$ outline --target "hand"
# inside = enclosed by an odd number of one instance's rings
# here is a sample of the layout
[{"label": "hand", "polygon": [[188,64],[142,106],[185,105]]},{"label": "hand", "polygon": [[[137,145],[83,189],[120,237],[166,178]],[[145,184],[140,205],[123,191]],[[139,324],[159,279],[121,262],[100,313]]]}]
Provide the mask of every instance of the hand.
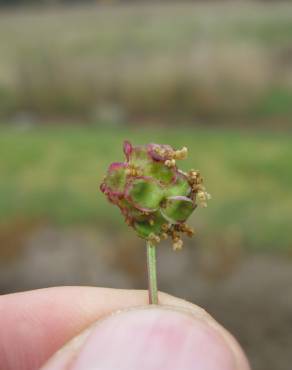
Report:
[{"label": "hand", "polygon": [[[43,370],[149,370],[175,369],[184,370],[249,370],[249,366],[243,352],[233,337],[201,308],[187,302],[163,293],[159,293],[160,307],[147,305],[147,292],[140,291],[82,287],[59,287],[0,296],[0,370],[37,370],[43,365]],[[123,310],[112,315],[116,310]],[[62,350],[52,355],[61,348]],[[44,365],[51,356],[53,357]]]}]

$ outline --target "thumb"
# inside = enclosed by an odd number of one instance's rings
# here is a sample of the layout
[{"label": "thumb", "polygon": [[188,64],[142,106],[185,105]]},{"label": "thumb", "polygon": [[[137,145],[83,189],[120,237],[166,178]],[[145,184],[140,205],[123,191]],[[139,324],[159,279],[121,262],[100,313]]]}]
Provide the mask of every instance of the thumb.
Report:
[{"label": "thumb", "polygon": [[177,369],[190,370],[250,370],[249,366],[243,353],[234,338],[208,315],[198,310],[193,310],[163,306],[148,306],[134,309],[129,309],[115,313],[97,322],[55,354],[51,360],[46,364],[43,370],[156,370],[166,369],[171,370]]}]

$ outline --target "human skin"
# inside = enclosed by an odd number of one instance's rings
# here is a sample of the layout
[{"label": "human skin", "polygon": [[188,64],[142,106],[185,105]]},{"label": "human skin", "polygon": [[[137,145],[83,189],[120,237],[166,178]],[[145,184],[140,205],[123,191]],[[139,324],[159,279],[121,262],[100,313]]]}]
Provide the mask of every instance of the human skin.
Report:
[{"label": "human skin", "polygon": [[36,370],[43,366],[43,370],[94,370],[131,369],[152,370],[162,369],[227,370],[249,370],[250,368],[243,352],[236,340],[203,309],[188,302],[159,292],[159,306],[149,306],[147,291],[122,290],[88,287],[56,287],[0,296],[0,369],[11,370]]}]

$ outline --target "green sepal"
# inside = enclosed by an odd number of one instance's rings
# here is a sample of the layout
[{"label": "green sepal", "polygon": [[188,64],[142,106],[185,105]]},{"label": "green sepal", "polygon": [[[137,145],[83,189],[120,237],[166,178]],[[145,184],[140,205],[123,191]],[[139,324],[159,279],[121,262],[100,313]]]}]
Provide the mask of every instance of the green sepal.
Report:
[{"label": "green sepal", "polygon": [[[161,231],[161,225],[165,223],[165,219],[164,219],[161,214],[159,210],[145,220],[134,222],[134,227],[139,237],[146,239],[148,238],[150,234],[160,235]],[[153,222],[154,223],[150,223],[150,218]]]},{"label": "green sepal", "polygon": [[152,177],[159,181],[163,184],[169,184],[172,182],[175,177],[175,172],[173,168],[168,168],[170,167],[165,166],[163,162],[155,162],[151,161],[153,162],[148,162],[145,167],[144,173],[146,177],[147,176]]},{"label": "green sepal", "polygon": [[137,178],[132,180],[127,186],[126,195],[126,199],[133,205],[137,208],[142,211],[148,212],[154,211],[158,209],[161,201],[163,199],[164,193],[163,189],[160,184],[156,181],[150,178],[144,178],[140,177],[142,178]]},{"label": "green sepal", "polygon": [[168,197],[164,205],[161,209],[161,213],[165,219],[169,222],[174,224],[186,221],[191,214],[194,210],[195,206],[192,200],[186,197],[182,196],[177,196],[173,197]]},{"label": "green sepal", "polygon": [[106,187],[110,190],[111,193],[123,193],[126,183],[126,174],[125,170],[127,166],[123,163],[114,163],[108,168],[108,173],[106,177],[105,182]]}]

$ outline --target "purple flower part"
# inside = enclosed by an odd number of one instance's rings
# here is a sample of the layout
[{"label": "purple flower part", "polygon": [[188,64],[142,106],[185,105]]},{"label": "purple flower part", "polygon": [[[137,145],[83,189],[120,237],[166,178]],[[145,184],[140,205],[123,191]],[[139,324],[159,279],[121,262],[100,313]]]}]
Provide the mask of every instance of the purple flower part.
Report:
[{"label": "purple flower part", "polygon": [[101,183],[100,188],[101,192],[104,193],[106,192],[107,187],[105,183],[103,183],[105,182]]},{"label": "purple flower part", "polygon": [[115,206],[118,202],[118,198],[117,195],[113,194],[113,193],[109,187],[104,183],[102,185],[101,183],[100,189],[105,195],[110,203],[115,204]]},{"label": "purple flower part", "polygon": [[180,178],[184,180],[189,183],[189,180],[187,174],[183,171],[177,168],[176,169],[177,179]]},{"label": "purple flower part", "polygon": [[[100,186],[100,190],[108,197],[109,201],[115,204],[123,197],[123,191],[116,191],[111,188],[105,181]],[[115,162],[111,164],[108,169],[108,174],[111,174],[118,170],[127,168],[128,166],[128,164],[123,162]]]},{"label": "purple flower part", "polygon": [[180,177],[184,177],[187,181],[188,179],[188,178],[187,174],[183,171],[179,169],[177,169],[177,173],[180,175],[182,176]]},{"label": "purple flower part", "polygon": [[123,144],[123,150],[127,160],[129,162],[131,154],[133,150],[132,144],[129,141],[125,140]]},{"label": "purple flower part", "polygon": [[124,195],[122,191],[121,192],[112,190],[112,188],[111,188],[105,184],[102,184],[102,186],[100,188],[102,192],[106,195],[111,202],[116,204],[119,200],[123,198]]},{"label": "purple flower part", "polygon": [[129,224],[129,225],[133,226],[133,225],[135,221],[135,216],[134,218],[131,214],[131,211],[125,207],[123,206],[119,203],[120,204],[117,204],[122,214],[125,218],[125,219]]},{"label": "purple flower part", "polygon": [[153,159],[157,161],[164,161],[172,158],[172,155],[174,151],[172,147],[169,145],[161,145],[152,143],[147,145],[147,151],[148,153],[152,158]]},{"label": "purple flower part", "polygon": [[118,170],[122,168],[126,168],[128,167],[127,163],[121,162],[115,162],[113,163],[109,166],[108,171],[110,173]]},{"label": "purple flower part", "polygon": [[[152,213],[157,211],[159,207],[158,205],[155,209],[154,207],[154,209],[141,206],[141,205],[133,200],[130,194],[131,189],[133,185],[133,179],[131,182],[131,180],[126,184],[124,195],[126,200],[134,206],[134,207],[142,212]],[[137,180],[143,180],[150,183],[150,182],[155,183],[160,186],[159,182],[154,179],[150,177],[142,176],[138,177],[135,177],[134,181]]]},{"label": "purple flower part", "polygon": [[150,159],[150,160],[152,159],[149,155],[146,149],[146,146],[144,145],[138,145],[136,146],[132,146],[132,148],[130,156],[129,161],[133,161],[135,163],[138,159],[138,161],[141,160],[144,162],[144,160]]},{"label": "purple flower part", "polygon": [[194,202],[192,201],[193,200],[185,196],[171,196],[167,198],[167,200],[174,201],[184,201],[194,204]]}]

